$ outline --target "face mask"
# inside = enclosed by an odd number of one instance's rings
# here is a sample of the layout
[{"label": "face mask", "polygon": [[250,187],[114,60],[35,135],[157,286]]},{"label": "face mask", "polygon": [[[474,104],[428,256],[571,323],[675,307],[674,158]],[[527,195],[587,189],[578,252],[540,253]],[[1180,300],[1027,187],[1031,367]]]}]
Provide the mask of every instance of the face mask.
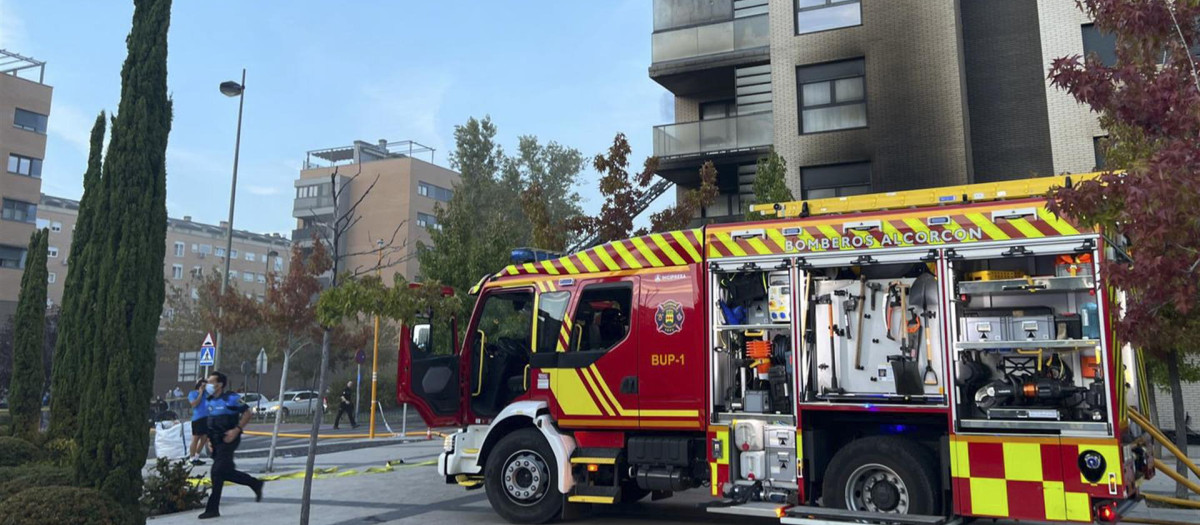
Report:
[{"label": "face mask", "polygon": [[215,394],[215,386],[212,384],[206,384],[205,387],[206,393],[211,396]]}]

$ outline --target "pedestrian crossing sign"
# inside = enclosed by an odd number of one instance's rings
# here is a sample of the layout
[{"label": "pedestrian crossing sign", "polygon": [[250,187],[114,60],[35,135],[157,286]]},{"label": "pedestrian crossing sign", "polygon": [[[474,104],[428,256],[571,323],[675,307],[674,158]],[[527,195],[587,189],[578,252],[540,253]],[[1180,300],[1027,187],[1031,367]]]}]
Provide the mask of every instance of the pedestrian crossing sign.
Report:
[{"label": "pedestrian crossing sign", "polygon": [[211,334],[207,334],[200,350],[199,363],[200,366],[213,366],[215,363],[215,357],[216,351]]}]

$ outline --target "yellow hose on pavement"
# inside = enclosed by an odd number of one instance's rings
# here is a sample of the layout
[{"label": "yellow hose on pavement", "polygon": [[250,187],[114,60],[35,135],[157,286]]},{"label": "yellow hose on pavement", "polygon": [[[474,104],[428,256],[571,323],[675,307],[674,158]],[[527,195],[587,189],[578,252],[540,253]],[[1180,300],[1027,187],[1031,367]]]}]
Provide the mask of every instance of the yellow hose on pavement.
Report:
[{"label": "yellow hose on pavement", "polygon": [[1134,408],[1130,406],[1129,411],[1130,416],[1141,426],[1182,462],[1196,475],[1200,478],[1200,468],[1188,458],[1187,454],[1181,451],[1157,428],[1151,424],[1149,420]]},{"label": "yellow hose on pavement", "polygon": [[1158,495],[1154,494],[1146,493],[1142,496],[1148,500],[1175,505],[1183,507],[1200,509],[1200,502],[1196,501]]},{"label": "yellow hose on pavement", "polygon": [[1200,486],[1190,480],[1167,465],[1157,458],[1154,458],[1154,466],[1160,471],[1188,488],[1200,496]]}]

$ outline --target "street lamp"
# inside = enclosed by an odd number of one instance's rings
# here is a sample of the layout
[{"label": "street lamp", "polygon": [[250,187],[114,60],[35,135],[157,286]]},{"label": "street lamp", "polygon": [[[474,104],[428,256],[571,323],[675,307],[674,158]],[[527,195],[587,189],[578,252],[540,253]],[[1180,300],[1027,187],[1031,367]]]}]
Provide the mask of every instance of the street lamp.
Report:
[{"label": "street lamp", "polygon": [[[220,92],[226,96],[239,98],[239,105],[234,157],[228,219],[226,237],[225,263],[220,288],[220,297],[224,297],[228,285],[232,248],[234,212],[236,193],[238,164],[240,151],[240,137],[242,122],[246,70],[243,68],[241,82],[229,81],[222,82],[219,87]],[[213,368],[218,369],[220,358],[222,352],[222,333],[218,328],[216,338],[216,349]],[[223,307],[219,306],[218,319],[223,315]]]},{"label": "street lamp", "polygon": [[[374,319],[374,344],[371,379],[372,383],[371,390],[371,396],[369,438],[372,439],[375,437],[375,420],[377,397],[377,373],[380,323],[379,315],[377,313]],[[378,260],[376,270],[377,276],[381,277],[383,249],[384,245],[383,239],[379,239],[377,243],[378,251]]]}]

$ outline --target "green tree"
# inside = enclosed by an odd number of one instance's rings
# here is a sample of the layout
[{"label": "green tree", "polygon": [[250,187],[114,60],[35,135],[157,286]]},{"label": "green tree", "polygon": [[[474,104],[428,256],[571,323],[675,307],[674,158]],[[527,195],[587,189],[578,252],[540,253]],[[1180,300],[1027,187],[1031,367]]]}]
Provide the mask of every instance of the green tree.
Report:
[{"label": "green tree", "polygon": [[786,184],[786,161],[773,150],[768,155],[758,160],[756,167],[756,174],[753,186],[754,192],[754,203],[744,203],[747,220],[761,220],[771,217],[762,213],[749,211],[751,204],[758,203],[766,204],[787,202],[794,200],[794,196]]},{"label": "green tree", "polygon": [[173,110],[167,89],[167,38],[172,0],[135,0],[131,31],[127,39],[128,54],[121,73],[121,96],[97,189],[100,205],[88,243],[90,265],[84,287],[94,286],[95,298],[88,315],[76,320],[74,329],[91,326],[90,333],[72,343],[87,349],[88,374],[82,383],[87,401],[80,404],[78,481],[83,485],[97,488],[124,505],[135,508],[142,488],[142,470],[150,440],[143,421],[152,395],[152,379],[155,360],[155,340],[165,295],[162,267],[165,255],[166,217],[166,150]]},{"label": "green tree", "polygon": [[56,438],[72,438],[78,429],[77,415],[81,404],[81,385],[87,366],[84,357],[87,347],[79,343],[92,328],[87,321],[91,306],[95,300],[95,289],[84,286],[86,276],[96,264],[94,260],[95,247],[90,243],[101,196],[98,191],[102,170],[102,151],[105,132],[106,116],[102,111],[97,117],[91,132],[89,158],[83,181],[84,189],[72,238],[70,252],[70,263],[65,282],[60,318],[60,334],[55,346],[54,363],[52,367],[50,436]]},{"label": "green tree", "polygon": [[10,387],[9,400],[12,417],[11,435],[32,439],[40,432],[41,400],[45,384],[43,355],[47,284],[47,229],[34,230],[29,243],[24,272],[22,276],[15,322],[15,341],[13,353],[13,372]]}]

